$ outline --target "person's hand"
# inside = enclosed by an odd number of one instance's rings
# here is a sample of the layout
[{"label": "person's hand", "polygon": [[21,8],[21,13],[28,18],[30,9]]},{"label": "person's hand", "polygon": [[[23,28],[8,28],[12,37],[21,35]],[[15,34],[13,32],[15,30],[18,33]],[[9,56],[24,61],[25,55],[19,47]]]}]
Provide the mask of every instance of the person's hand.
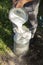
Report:
[{"label": "person's hand", "polygon": [[17,5],[16,3],[16,8],[20,8],[23,7],[24,4],[28,2],[31,2],[33,0],[18,0]]}]

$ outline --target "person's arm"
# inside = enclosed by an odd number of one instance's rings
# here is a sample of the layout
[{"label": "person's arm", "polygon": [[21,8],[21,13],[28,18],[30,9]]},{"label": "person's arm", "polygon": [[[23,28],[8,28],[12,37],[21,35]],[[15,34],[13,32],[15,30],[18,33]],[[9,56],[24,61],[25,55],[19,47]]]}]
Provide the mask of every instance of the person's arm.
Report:
[{"label": "person's arm", "polygon": [[30,2],[32,2],[32,0],[14,0],[12,1],[16,3],[16,1],[18,1],[16,5],[16,8],[20,8],[23,7],[24,4]]}]

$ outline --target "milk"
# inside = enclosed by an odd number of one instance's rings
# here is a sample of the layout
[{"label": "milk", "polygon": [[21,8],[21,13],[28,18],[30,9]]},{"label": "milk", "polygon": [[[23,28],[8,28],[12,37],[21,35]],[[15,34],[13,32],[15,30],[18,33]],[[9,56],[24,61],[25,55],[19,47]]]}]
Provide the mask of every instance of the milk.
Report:
[{"label": "milk", "polygon": [[28,28],[24,25],[22,25],[28,21],[28,15],[25,9],[23,8],[12,8],[9,13],[9,18],[12,23],[16,25],[17,26],[13,26],[13,30],[15,34],[14,37],[14,53],[19,56],[22,55],[26,54],[26,52],[27,52],[29,48],[29,44],[31,37],[31,31],[28,29],[30,28]]}]

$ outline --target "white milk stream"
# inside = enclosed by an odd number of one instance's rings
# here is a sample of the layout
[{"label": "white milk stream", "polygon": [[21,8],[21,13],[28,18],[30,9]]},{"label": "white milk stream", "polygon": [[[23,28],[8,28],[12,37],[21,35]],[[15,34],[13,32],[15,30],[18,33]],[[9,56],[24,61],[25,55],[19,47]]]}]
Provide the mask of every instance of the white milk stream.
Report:
[{"label": "white milk stream", "polygon": [[20,55],[24,53],[24,54],[28,51],[29,43],[29,42],[31,38],[31,31],[25,26],[22,25],[26,22],[27,22],[28,18],[28,15],[25,9],[23,8],[12,8],[9,13],[9,18],[11,22],[17,26],[17,27],[14,26],[13,30],[15,34],[14,37],[14,52],[18,55]]}]

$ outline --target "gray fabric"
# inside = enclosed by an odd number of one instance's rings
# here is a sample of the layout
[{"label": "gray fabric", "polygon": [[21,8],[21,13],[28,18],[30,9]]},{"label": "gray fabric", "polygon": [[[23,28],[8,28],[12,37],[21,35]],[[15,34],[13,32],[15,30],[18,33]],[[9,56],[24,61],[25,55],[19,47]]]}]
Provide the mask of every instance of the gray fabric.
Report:
[{"label": "gray fabric", "polygon": [[32,26],[31,28],[30,26],[30,29],[32,33],[33,36],[31,37],[33,37],[36,31],[38,23],[37,21],[37,17],[38,11],[40,0],[33,0],[34,2],[27,7],[26,5],[25,8],[27,11],[29,16],[29,20]]}]

